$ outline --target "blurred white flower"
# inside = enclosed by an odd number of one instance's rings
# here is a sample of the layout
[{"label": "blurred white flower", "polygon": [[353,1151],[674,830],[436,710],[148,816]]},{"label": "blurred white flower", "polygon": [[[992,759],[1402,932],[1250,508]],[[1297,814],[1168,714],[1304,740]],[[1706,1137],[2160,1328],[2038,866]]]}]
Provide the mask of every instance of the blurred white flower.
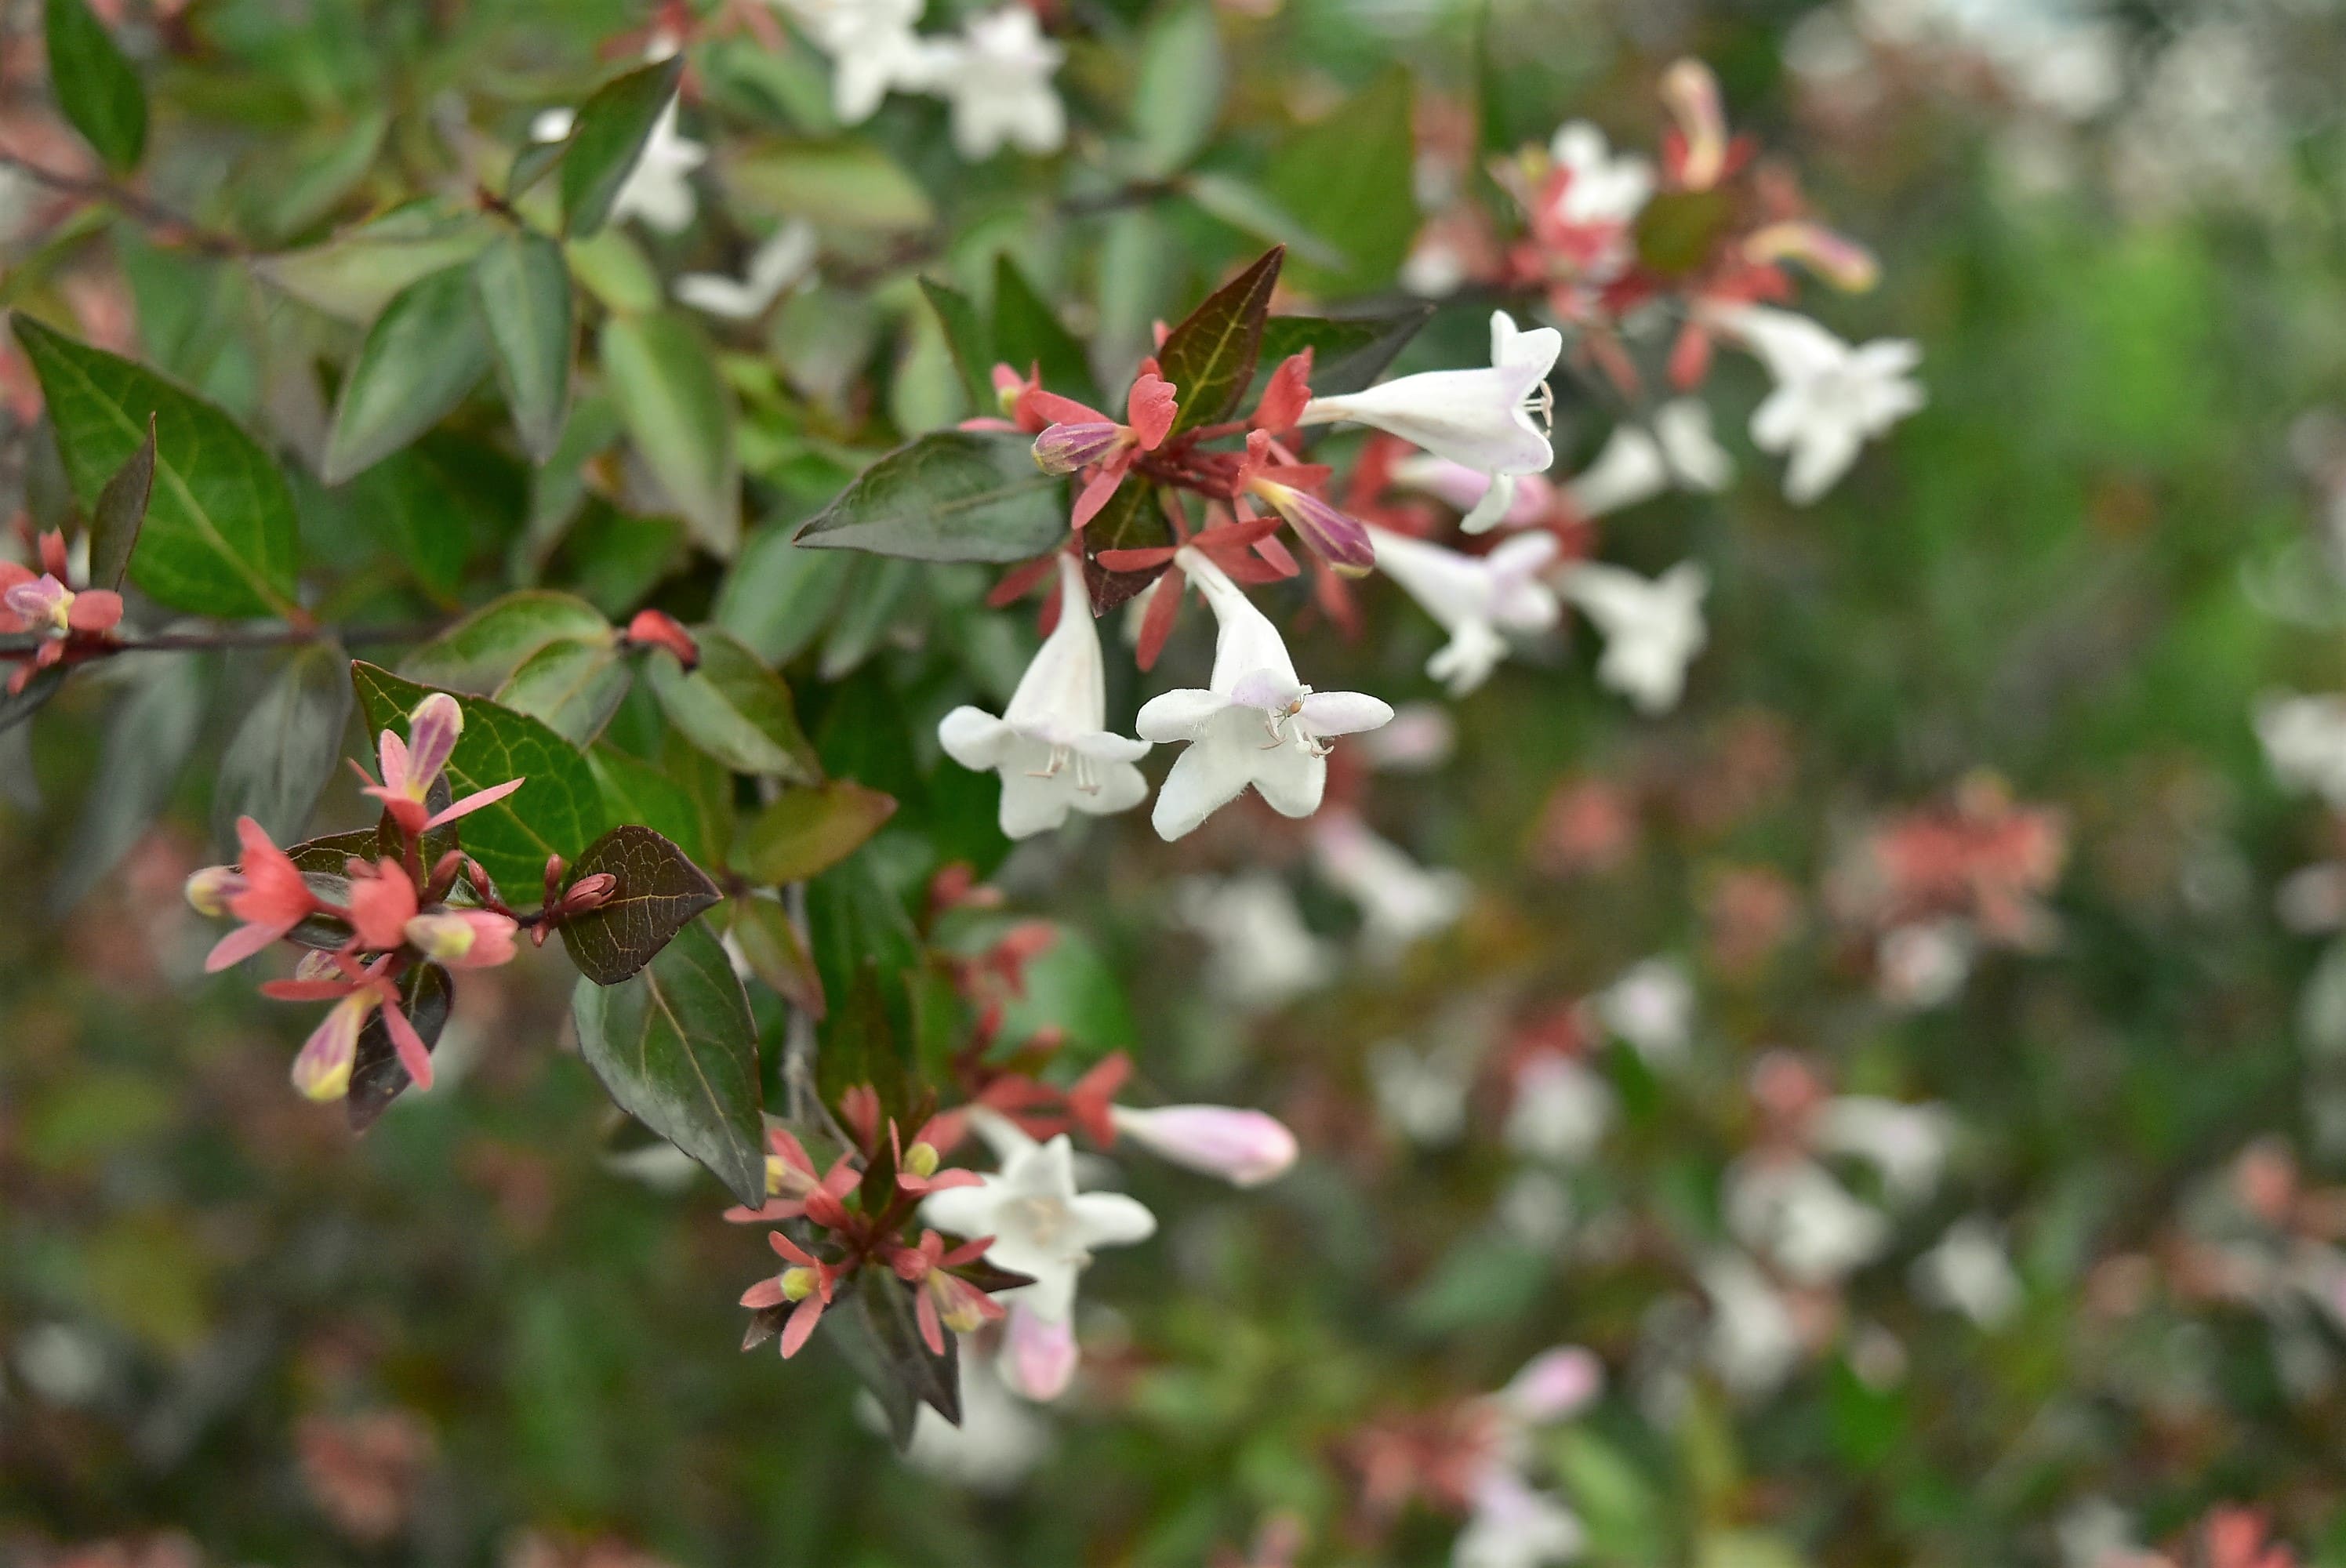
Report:
[{"label": "blurred white flower", "polygon": [[954,142],[962,158],[974,162],[989,157],[1007,145],[1038,155],[1056,151],[1066,141],[1066,109],[1051,80],[1064,60],[1065,46],[1045,36],[1033,11],[1021,3],[967,19],[960,38],[931,44],[929,88],[950,100]]},{"label": "blurred white flower", "polygon": [[1494,1466],[1475,1491],[1474,1512],[1453,1547],[1452,1568],[1533,1568],[1572,1561],[1582,1553],[1586,1535],[1576,1515],[1553,1494],[1534,1490],[1511,1470]]},{"label": "blurred white flower", "polygon": [[1112,1105],[1108,1114],[1117,1135],[1175,1164],[1221,1178],[1239,1187],[1252,1187],[1274,1179],[1291,1167],[1299,1153],[1294,1134],[1277,1119],[1260,1110],[1209,1105],[1178,1105],[1149,1108]]},{"label": "blurred white flower", "polygon": [[800,23],[815,45],[832,59],[834,110],[842,124],[853,125],[871,117],[891,89],[917,91],[928,88],[939,65],[934,47],[913,29],[924,8],[924,0],[771,0]]},{"label": "blurred white flower", "polygon": [[1657,410],[1649,426],[1626,421],[1617,425],[1591,465],[1571,479],[1564,489],[1581,515],[1596,518],[1652,498],[1675,486],[1690,492],[1717,493],[1732,481],[1734,462],[1714,438],[1708,407],[1695,398],[1671,399]]},{"label": "blurred white flower", "polygon": [[1580,1346],[1559,1346],[1539,1354],[1525,1365],[1494,1399],[1511,1420],[1531,1424],[1544,1424],[1568,1420],[1581,1413],[1601,1395],[1605,1383],[1604,1365],[1594,1353]]},{"label": "blurred white flower", "polygon": [[1810,1135],[1813,1145],[1822,1152],[1849,1156],[1872,1163],[1880,1174],[1887,1195],[1894,1203],[1911,1203],[1927,1196],[1939,1182],[1954,1129],[1952,1115],[1937,1104],[1910,1105],[1876,1096],[1847,1095],[1831,1098],[1820,1109]]},{"label": "blurred white flower", "polygon": [[2270,694],[2258,701],[2254,723],[2269,763],[2280,781],[2289,789],[2320,794],[2332,809],[2346,809],[2346,697],[2336,696],[2297,696]]},{"label": "blurred white flower", "polygon": [[780,227],[751,254],[741,280],[719,274],[696,272],[678,276],[671,290],[679,301],[699,311],[728,320],[747,321],[761,316],[780,294],[810,275],[818,251],[815,229],[802,219],[792,219]]},{"label": "blurred white flower", "polygon": [[1597,1013],[1606,1027],[1651,1063],[1673,1062],[1682,1058],[1691,1037],[1695,993],[1682,965],[1671,959],[1659,956],[1640,962],[1619,977],[1596,998]]},{"label": "blurred white flower", "polygon": [[1335,974],[1336,962],[1329,944],[1304,926],[1293,895],[1284,880],[1259,870],[1224,880],[1189,879],[1178,889],[1176,906],[1183,924],[1209,943],[1208,984],[1219,1000],[1244,1011],[1270,1010],[1327,983]]},{"label": "blurred white flower", "polygon": [[1430,1147],[1455,1142],[1464,1128],[1466,1097],[1471,1080],[1471,1064],[1450,1053],[1422,1054],[1398,1041],[1385,1041],[1372,1047],[1369,1054],[1369,1074],[1378,1108],[1384,1122],[1413,1143]]},{"label": "blurred white flower", "polygon": [[1658,713],[1675,707],[1682,695],[1687,667],[1705,645],[1708,632],[1700,606],[1708,587],[1708,573],[1699,562],[1682,562],[1657,578],[1647,579],[1625,568],[1596,562],[1577,562],[1566,568],[1558,581],[1564,596],[1578,607],[1605,636],[1606,647],[1597,669],[1599,682],[1628,697],[1642,712]]},{"label": "blurred white flower", "polygon": [[1549,1053],[1534,1058],[1515,1073],[1513,1101],[1503,1135],[1509,1148],[1528,1157],[1564,1163],[1577,1163],[1591,1156],[1614,1118],[1617,1100],[1602,1076],[1576,1058]]},{"label": "blurred white flower", "polygon": [[[1006,1387],[994,1357],[980,1353],[966,1338],[961,1341],[959,1359],[962,1419],[958,1427],[922,1404],[905,1460],[912,1467],[947,1484],[989,1496],[1014,1492],[1053,1446],[1052,1425]],[[865,1393],[857,1400],[858,1415],[868,1431],[885,1431],[885,1418],[876,1400]]]},{"label": "blurred white flower", "polygon": [[1505,634],[1532,635],[1556,626],[1562,614],[1555,592],[1538,578],[1560,548],[1555,535],[1543,531],[1514,536],[1480,558],[1378,527],[1367,530],[1376,553],[1376,569],[1390,577],[1450,634],[1451,641],[1427,660],[1426,674],[1445,683],[1452,697],[1463,697],[1483,684],[1509,650]]},{"label": "blurred white flower", "polygon": [[[697,198],[688,177],[707,160],[708,148],[684,136],[678,128],[678,101],[672,96],[655,121],[647,141],[613,202],[607,220],[616,224],[635,217],[662,233],[677,233],[690,224],[697,213]],[[541,143],[563,140],[569,136],[575,123],[574,110],[559,108],[542,111],[531,123],[531,139]]]},{"label": "blurred white flower", "polygon": [[1927,1303],[1959,1311],[1982,1328],[1994,1328],[2009,1319],[2021,1303],[2022,1284],[2007,1256],[2001,1228],[1985,1217],[1974,1215],[1956,1221],[1934,1247],[1915,1262],[1912,1272],[1914,1289]]},{"label": "blurred white flower", "polygon": [[1557,216],[1574,225],[1627,224],[1637,216],[1652,195],[1656,177],[1650,161],[1634,153],[1613,154],[1602,130],[1588,121],[1576,120],[1561,126],[1551,139],[1550,156],[1557,167],[1570,173],[1556,202]]},{"label": "blurred white flower", "polygon": [[1726,1181],[1725,1209],[1729,1229],[1745,1246],[1770,1259],[1794,1282],[1810,1287],[1834,1283],[1882,1255],[1892,1240],[1890,1224],[1879,1211],[1851,1196],[1824,1167],[1808,1159],[1749,1155],[1730,1167]]},{"label": "blurred white flower", "polygon": [[1389,960],[1416,942],[1454,925],[1464,911],[1472,885],[1467,878],[1454,870],[1422,867],[1399,848],[1376,834],[1350,809],[1334,809],[1321,814],[1312,824],[1311,838],[1315,864],[1323,879],[1358,904],[1363,918],[1362,940],[1373,957]]},{"label": "blurred white flower", "polygon": [[1763,306],[1741,305],[1715,311],[1712,318],[1745,344],[1766,367],[1777,385],[1754,412],[1749,431],[1761,450],[1790,454],[1784,491],[1792,502],[1805,505],[1821,496],[1851,468],[1863,444],[1923,406],[1925,395],[1910,374],[1920,361],[1920,347],[1908,340],[1882,340],[1854,348],[1807,317]]},{"label": "blurred white flower", "polygon": [[1748,1398],[1763,1394],[1779,1385],[1797,1363],[1802,1348],[1789,1303],[1751,1261],[1731,1252],[1719,1252],[1703,1260],[1697,1273],[1712,1308],[1705,1349],[1705,1357],[1730,1390]]},{"label": "blurred white flower", "polygon": [[1448,706],[1435,700],[1401,704],[1390,724],[1361,736],[1354,743],[1368,766],[1387,772],[1424,772],[1440,768],[1450,760],[1456,748],[1456,723]]},{"label": "blurred white flower", "polygon": [[1897,1007],[1920,1011],[1940,1006],[1959,994],[1971,972],[1977,943],[1970,923],[1953,918],[1901,924],[1883,933],[1876,945],[1877,985],[1884,1000]]}]

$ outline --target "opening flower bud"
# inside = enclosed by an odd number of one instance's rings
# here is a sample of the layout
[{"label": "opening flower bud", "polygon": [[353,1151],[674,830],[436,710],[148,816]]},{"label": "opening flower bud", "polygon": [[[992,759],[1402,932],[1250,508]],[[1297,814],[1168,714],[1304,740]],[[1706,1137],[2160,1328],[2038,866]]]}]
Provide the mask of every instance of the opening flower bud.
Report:
[{"label": "opening flower bud", "polygon": [[784,1298],[792,1301],[801,1301],[814,1294],[820,1285],[815,1269],[802,1266],[797,1266],[785,1270],[780,1278]]},{"label": "opening flower bud", "polygon": [[245,879],[231,866],[212,866],[198,871],[188,878],[184,890],[187,901],[199,912],[211,918],[226,916],[228,901],[242,892],[246,888]]},{"label": "opening flower bud", "polygon": [[1310,547],[1343,575],[1362,575],[1375,566],[1375,553],[1365,525],[1319,497],[1280,484],[1258,480],[1252,489],[1271,504]]},{"label": "opening flower bud", "polygon": [[569,912],[581,912],[599,908],[608,901],[617,890],[617,882],[616,876],[610,873],[595,873],[580,879],[563,898],[563,908]]},{"label": "opening flower bud", "polygon": [[934,1146],[924,1141],[916,1141],[904,1151],[902,1163],[904,1169],[918,1176],[925,1178],[934,1175],[940,1165],[940,1155]]},{"label": "opening flower bud", "polygon": [[473,950],[477,935],[473,925],[458,913],[420,914],[407,921],[403,929],[407,941],[430,958],[444,962],[456,962],[466,957]]},{"label": "opening flower bud", "polygon": [[359,1033],[376,1000],[372,993],[361,991],[338,1002],[307,1041],[292,1064],[291,1082],[308,1098],[323,1103],[342,1098],[348,1093]]},{"label": "opening flower bud", "polygon": [[1127,432],[1124,426],[1105,421],[1056,423],[1044,430],[1034,443],[1034,459],[1042,471],[1053,473],[1069,473],[1106,459],[1127,443]]}]

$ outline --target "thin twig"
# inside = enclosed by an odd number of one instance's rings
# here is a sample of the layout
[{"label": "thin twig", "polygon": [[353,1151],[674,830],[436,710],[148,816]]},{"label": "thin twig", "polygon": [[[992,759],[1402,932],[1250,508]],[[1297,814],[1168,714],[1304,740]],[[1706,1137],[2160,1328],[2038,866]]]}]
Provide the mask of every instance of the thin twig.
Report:
[{"label": "thin twig", "polygon": [[[347,647],[411,643],[427,640],[444,629],[444,622],[400,626],[336,627],[328,626],[308,626],[230,627],[200,632],[169,633],[97,643],[76,643],[69,657],[75,663],[121,653],[157,651],[204,651],[234,648],[288,647],[332,641]],[[14,635],[0,636],[0,659],[19,660],[36,654],[48,639],[37,636]]]},{"label": "thin twig", "polygon": [[250,248],[233,237],[210,230],[145,196],[114,182],[75,175],[48,168],[0,148],[0,167],[15,170],[59,193],[109,204],[145,225],[168,233],[167,237],[203,252],[222,257],[249,256]]}]

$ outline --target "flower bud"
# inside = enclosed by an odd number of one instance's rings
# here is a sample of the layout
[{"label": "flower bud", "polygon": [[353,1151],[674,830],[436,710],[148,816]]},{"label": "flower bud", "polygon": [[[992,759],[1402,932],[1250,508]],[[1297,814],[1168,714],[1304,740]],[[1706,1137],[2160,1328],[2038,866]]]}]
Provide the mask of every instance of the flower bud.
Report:
[{"label": "flower bud", "polygon": [[342,972],[332,952],[320,950],[304,950],[297,960],[293,976],[297,981],[311,982],[342,978]]},{"label": "flower bud", "polygon": [[187,901],[197,911],[209,917],[222,918],[228,913],[228,901],[242,893],[247,884],[242,875],[230,866],[212,866],[198,871],[188,878],[184,890]]},{"label": "flower bud", "polygon": [[1275,482],[1257,481],[1254,487],[1296,531],[1307,545],[1342,575],[1358,576],[1374,568],[1376,553],[1365,525],[1317,496]]},{"label": "flower bud", "polygon": [[819,1286],[819,1279],[815,1269],[803,1266],[795,1266],[784,1271],[780,1277],[782,1293],[785,1298],[791,1301],[801,1301],[814,1294]]},{"label": "flower bud", "polygon": [[608,901],[618,887],[615,874],[598,872],[581,878],[566,894],[562,901],[565,912],[576,913],[597,909]]},{"label": "flower bud", "polygon": [[1210,1105],[1178,1105],[1145,1110],[1112,1106],[1109,1116],[1117,1132],[1169,1161],[1245,1187],[1261,1185],[1283,1174],[1293,1163],[1299,1152],[1294,1135],[1278,1120],[1260,1111]]},{"label": "flower bud", "polygon": [[698,644],[682,625],[663,611],[648,608],[638,613],[630,622],[626,633],[626,640],[632,645],[662,648],[671,653],[688,672],[697,667],[699,658]]},{"label": "flower bud", "polygon": [[437,779],[453,754],[464,726],[464,711],[456,699],[444,693],[434,692],[423,698],[410,714],[405,786],[407,793],[419,801],[427,798],[431,785]]},{"label": "flower bud", "polygon": [[1080,1356],[1071,1322],[1044,1319],[1023,1302],[1009,1308],[998,1367],[1007,1386],[1031,1401],[1046,1402],[1057,1399],[1070,1385]]},{"label": "flower bud", "polygon": [[916,1141],[904,1151],[902,1163],[903,1168],[918,1177],[925,1178],[933,1176],[940,1165],[940,1155],[936,1148],[925,1141]]},{"label": "flower bud", "polygon": [[1034,442],[1034,458],[1038,467],[1049,473],[1070,473],[1105,459],[1124,444],[1128,435],[1125,426],[1104,421],[1055,423],[1044,430]]},{"label": "flower bud", "polygon": [[1605,1375],[1602,1364],[1594,1353],[1579,1346],[1566,1346],[1545,1351],[1525,1366],[1499,1396],[1511,1411],[1524,1420],[1539,1424],[1568,1419],[1590,1406],[1603,1391]]},{"label": "flower bud", "polygon": [[428,957],[443,962],[459,962],[472,952],[476,938],[473,925],[454,911],[420,914],[406,922],[403,931],[407,941]]},{"label": "flower bud", "polygon": [[372,993],[360,992],[344,998],[334,1005],[307,1041],[292,1064],[291,1078],[298,1091],[314,1101],[327,1102],[342,1098],[348,1093],[359,1033],[377,1000]]},{"label": "flower bud", "polygon": [[56,575],[46,575],[32,580],[19,583],[6,590],[0,602],[25,625],[26,629],[55,636],[63,636],[69,628],[73,595]]}]

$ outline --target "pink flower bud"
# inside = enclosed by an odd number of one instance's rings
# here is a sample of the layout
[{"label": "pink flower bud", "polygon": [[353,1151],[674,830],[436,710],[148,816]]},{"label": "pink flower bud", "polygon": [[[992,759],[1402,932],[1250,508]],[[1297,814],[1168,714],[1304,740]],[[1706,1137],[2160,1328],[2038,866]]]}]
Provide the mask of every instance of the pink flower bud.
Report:
[{"label": "pink flower bud", "polygon": [[1345,575],[1362,575],[1374,567],[1375,552],[1365,525],[1319,497],[1283,484],[1259,480],[1254,487],[1286,519],[1309,547]]},{"label": "pink flower bud", "polygon": [[410,918],[403,930],[407,941],[428,957],[444,963],[468,968],[492,967],[510,962],[515,955],[515,922],[509,917],[484,911],[442,911]]},{"label": "pink flower bud", "polygon": [[999,1368],[1005,1382],[1015,1392],[1031,1400],[1046,1402],[1060,1398],[1071,1382],[1078,1359],[1078,1349],[1070,1321],[1044,1319],[1023,1302],[1009,1307]]},{"label": "pink flower bud", "polygon": [[228,912],[229,901],[241,894],[246,889],[245,879],[231,866],[212,866],[198,871],[188,878],[184,890],[188,903],[199,912],[211,918],[223,918]]},{"label": "pink flower bud", "polygon": [[1116,1131],[1167,1160],[1246,1187],[1260,1186],[1283,1174],[1294,1163],[1299,1150],[1293,1135],[1277,1118],[1255,1110],[1191,1104],[1142,1110],[1116,1106],[1109,1113]]},{"label": "pink flower bud", "polygon": [[1597,1398],[1606,1381],[1602,1363],[1590,1350],[1576,1346],[1557,1347],[1535,1357],[1518,1372],[1500,1396],[1512,1413],[1528,1422],[1544,1423],[1565,1420],[1579,1413]]},{"label": "pink flower bud", "polygon": [[407,746],[405,789],[414,799],[423,799],[449,760],[465,723],[461,705],[448,694],[434,692],[420,702],[411,715]]},{"label": "pink flower bud", "polygon": [[1036,439],[1033,449],[1035,464],[1048,473],[1069,473],[1106,459],[1127,443],[1129,434],[1125,427],[1109,421],[1055,423],[1046,428]]},{"label": "pink flower bud", "polygon": [[356,1042],[365,1020],[378,1001],[372,992],[358,992],[338,1002],[310,1036],[292,1064],[291,1078],[294,1086],[308,1098],[323,1102],[345,1096],[354,1064]]},{"label": "pink flower bud", "polygon": [[697,668],[699,659],[698,644],[682,625],[662,611],[648,608],[638,613],[630,622],[626,634],[626,640],[632,645],[662,648],[671,653],[688,671]]},{"label": "pink flower bud", "polygon": [[30,581],[19,583],[6,590],[4,601],[6,608],[21,620],[27,630],[61,637],[69,628],[71,606],[75,596],[55,575],[45,575]]}]

